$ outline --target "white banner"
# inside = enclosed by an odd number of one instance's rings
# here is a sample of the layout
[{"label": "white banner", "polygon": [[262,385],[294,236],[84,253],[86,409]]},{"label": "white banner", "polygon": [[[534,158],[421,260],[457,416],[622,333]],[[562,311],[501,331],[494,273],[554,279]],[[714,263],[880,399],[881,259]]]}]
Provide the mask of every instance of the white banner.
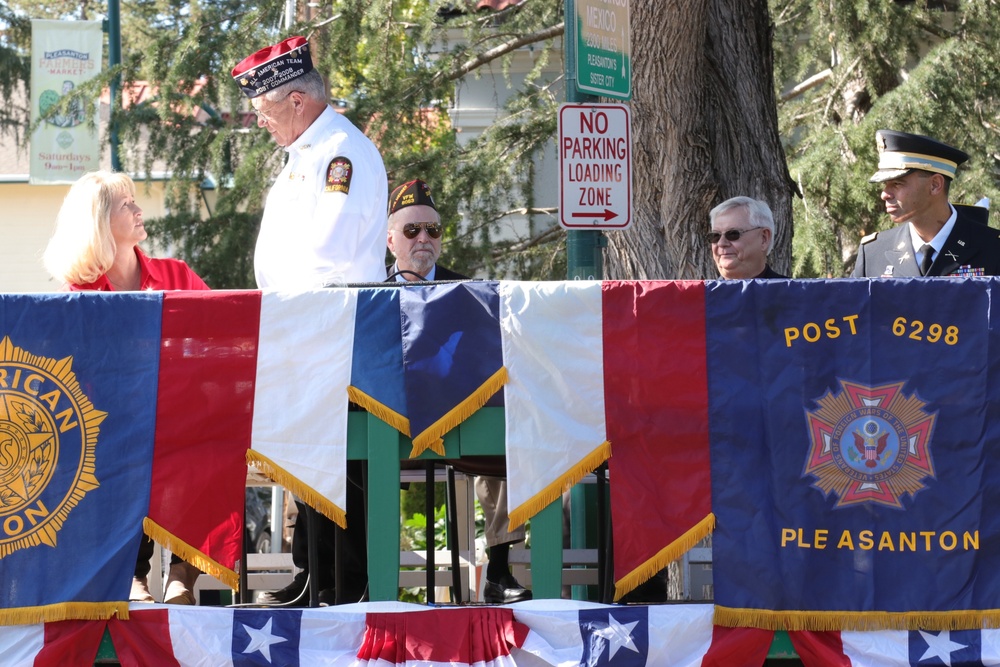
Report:
[{"label": "white banner", "polygon": [[[31,120],[33,124],[75,88],[100,73],[103,59],[102,21],[66,21],[32,20]],[[75,182],[82,174],[99,169],[100,145],[98,128],[90,130],[82,101],[78,102],[43,121],[31,136],[30,184],[62,184]],[[99,104],[93,118],[95,125],[99,122]]]}]

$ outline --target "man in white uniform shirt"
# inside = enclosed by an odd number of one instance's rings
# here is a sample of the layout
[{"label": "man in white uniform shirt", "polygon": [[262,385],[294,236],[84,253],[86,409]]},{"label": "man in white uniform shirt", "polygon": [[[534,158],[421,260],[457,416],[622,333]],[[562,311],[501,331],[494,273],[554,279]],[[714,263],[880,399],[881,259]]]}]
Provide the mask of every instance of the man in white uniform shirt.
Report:
[{"label": "man in white uniform shirt", "polygon": [[295,36],[261,50],[239,62],[231,74],[250,99],[260,127],[266,128],[277,144],[285,149],[289,157],[268,194],[254,256],[256,283],[262,289],[300,290],[338,284],[384,280],[384,239],[388,187],[385,169],[379,151],[367,137],[329,105],[323,78],[313,69],[306,38]]},{"label": "man in white uniform shirt", "polygon": [[[262,289],[297,291],[350,283],[384,281],[385,234],[388,188],[386,172],[379,151],[367,137],[329,105],[324,81],[312,65],[308,41],[297,35],[248,56],[232,70],[232,76],[250,100],[258,122],[288,154],[287,161],[268,194],[254,256],[256,283]],[[346,591],[334,589],[335,524],[321,515],[315,516],[319,571],[312,573],[318,584],[320,604],[359,601],[367,596],[367,555],[361,461],[347,461],[347,520],[343,566]],[[292,606],[305,604],[308,578],[306,507],[296,500],[299,511],[293,534],[293,563],[302,570],[287,588],[261,595],[259,602]]]}]

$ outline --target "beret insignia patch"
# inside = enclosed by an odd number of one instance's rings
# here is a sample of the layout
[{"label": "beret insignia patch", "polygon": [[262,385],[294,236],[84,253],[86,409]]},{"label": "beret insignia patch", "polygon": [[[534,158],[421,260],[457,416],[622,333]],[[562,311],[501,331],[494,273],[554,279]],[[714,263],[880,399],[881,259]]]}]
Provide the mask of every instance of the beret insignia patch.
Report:
[{"label": "beret insignia patch", "polygon": [[345,194],[349,194],[350,183],[352,175],[352,163],[347,157],[339,156],[333,159],[330,163],[327,170],[326,177],[325,192],[340,192]]}]

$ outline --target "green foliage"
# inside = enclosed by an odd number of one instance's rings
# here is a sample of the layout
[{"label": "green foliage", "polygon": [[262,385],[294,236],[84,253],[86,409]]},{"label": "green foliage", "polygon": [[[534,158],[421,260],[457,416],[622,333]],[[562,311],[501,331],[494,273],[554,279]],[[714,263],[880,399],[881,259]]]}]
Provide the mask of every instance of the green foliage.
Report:
[{"label": "green foliage", "polygon": [[798,0],[772,0],[771,7],[775,23],[776,79],[784,91],[828,69],[820,83],[778,103],[780,132],[785,139],[789,170],[802,189],[802,199],[795,202],[794,272],[797,277],[849,275],[860,236],[890,226],[879,197],[879,187],[868,182],[878,160],[874,140],[876,129],[888,128],[928,135],[965,149],[973,158],[961,168],[950,193],[953,201],[971,204],[986,195],[996,202],[1000,191],[1000,151],[996,150],[1000,139],[1000,79],[994,75],[1000,63],[996,49],[1000,34],[995,18],[996,4],[990,0],[969,0],[964,2],[873,0],[815,3]]},{"label": "green foliage", "polygon": [[[428,547],[427,530],[427,516],[421,513],[415,513],[409,518],[402,519],[400,549],[405,550],[425,551]],[[433,528],[435,544],[444,544],[446,537],[446,509],[443,504],[435,510]],[[422,603],[426,601],[426,589],[418,587],[401,589],[399,599],[407,602]]]},{"label": "green foliage", "polygon": [[[524,94],[510,103],[509,117],[478,140],[461,145],[448,120],[460,76],[476,76],[475,67],[461,68],[483,52],[561,22],[562,0],[531,0],[501,12],[460,11],[465,3],[429,3],[418,0],[336,0],[300,8],[299,23],[283,28],[283,0],[121,0],[123,61],[119,69],[104,72],[94,86],[105,86],[118,74],[130,100],[112,116],[119,132],[123,168],[133,173],[169,172],[168,219],[148,222],[158,242],[173,246],[214,287],[250,287],[253,238],[267,188],[284,161],[284,153],[247,114],[248,106],[228,73],[235,64],[255,50],[292,33],[309,36],[315,65],[330,83],[332,99],[345,102],[346,115],[380,145],[391,184],[419,176],[432,184],[446,224],[445,263],[464,273],[532,277],[560,277],[563,234],[549,231],[555,219],[543,213],[532,214],[532,237],[496,242],[510,211],[532,211],[532,157],[553,139],[556,97],[542,76],[551,42],[534,43],[535,67],[518,85]],[[0,0],[0,25],[7,24],[0,45],[0,92],[9,101],[9,88],[27,81],[30,26],[24,16],[93,18],[107,6],[54,1],[41,8],[28,0]],[[208,180],[217,182],[219,197],[210,216],[203,220],[196,185]],[[27,109],[3,109],[0,128],[26,128]],[[509,54],[491,61],[505,71]]]}]

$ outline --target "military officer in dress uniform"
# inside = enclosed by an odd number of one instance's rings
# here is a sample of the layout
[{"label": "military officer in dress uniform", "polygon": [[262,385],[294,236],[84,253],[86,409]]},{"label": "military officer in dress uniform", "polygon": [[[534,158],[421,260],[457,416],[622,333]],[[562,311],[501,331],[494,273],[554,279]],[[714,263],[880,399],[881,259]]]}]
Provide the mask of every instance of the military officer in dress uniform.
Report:
[{"label": "military officer in dress uniform", "polygon": [[379,151],[365,135],[329,105],[323,79],[312,66],[308,41],[296,35],[248,56],[232,70],[232,76],[250,100],[258,122],[289,155],[267,198],[254,256],[257,287],[293,290],[356,282],[372,282],[384,280],[385,237],[388,178]]},{"label": "military officer in dress uniform", "polygon": [[892,229],[872,234],[861,239],[853,277],[984,276],[1000,275],[1000,232],[976,221],[967,211],[968,207],[955,207],[949,203],[949,188],[958,166],[970,158],[965,152],[924,136],[889,130],[878,130],[876,137],[880,158],[877,171],[869,181],[882,184],[881,199],[885,202],[886,212],[896,226]]}]

